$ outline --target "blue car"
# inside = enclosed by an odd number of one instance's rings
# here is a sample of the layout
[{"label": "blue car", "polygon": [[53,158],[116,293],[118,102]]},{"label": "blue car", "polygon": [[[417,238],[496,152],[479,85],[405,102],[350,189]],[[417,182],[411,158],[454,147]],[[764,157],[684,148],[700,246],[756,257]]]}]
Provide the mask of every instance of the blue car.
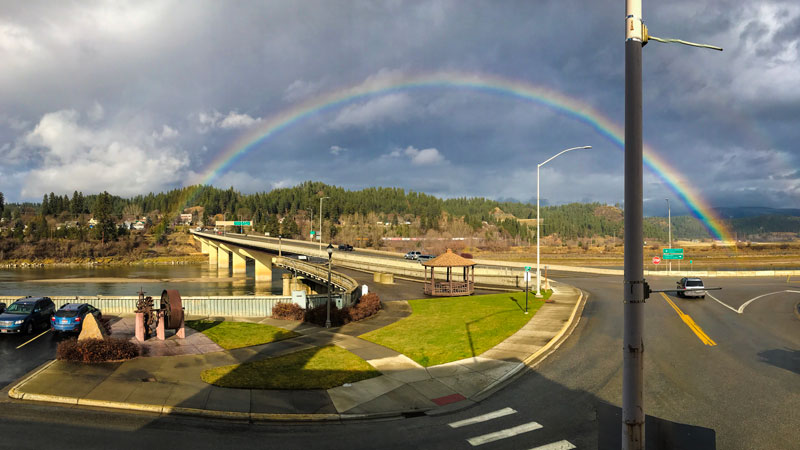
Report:
[{"label": "blue car", "polygon": [[64,332],[71,332],[80,333],[83,322],[87,314],[95,315],[95,319],[99,321],[101,317],[101,311],[89,304],[85,303],[67,303],[57,310],[51,320],[51,324],[52,328],[55,333]]},{"label": "blue car", "polygon": [[18,300],[7,307],[0,316],[0,333],[19,333],[24,332],[31,335],[35,330],[48,326],[51,317],[55,311],[55,305],[49,297],[26,297]]}]

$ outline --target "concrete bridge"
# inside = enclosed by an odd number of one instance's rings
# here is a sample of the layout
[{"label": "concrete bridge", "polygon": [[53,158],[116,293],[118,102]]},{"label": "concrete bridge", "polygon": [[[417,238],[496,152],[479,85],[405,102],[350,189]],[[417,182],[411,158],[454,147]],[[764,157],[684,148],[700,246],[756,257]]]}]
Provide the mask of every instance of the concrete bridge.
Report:
[{"label": "concrete bridge", "polygon": [[[291,291],[304,290],[309,294],[327,293],[328,268],[324,265],[276,255],[284,252],[293,254],[311,256],[320,252],[307,247],[301,247],[291,244],[284,246],[280,240],[276,242],[264,238],[233,234],[221,234],[191,231],[195,238],[201,245],[201,252],[208,255],[210,266],[216,265],[222,274],[237,276],[245,274],[248,260],[254,261],[256,283],[272,284],[274,268],[279,267],[288,271],[292,274],[283,278],[283,295],[291,295]],[[341,293],[344,304],[350,304],[356,300],[360,292],[359,285],[354,279],[339,273],[331,272],[331,281],[332,291]],[[322,253],[327,261],[327,254],[323,249]]]}]

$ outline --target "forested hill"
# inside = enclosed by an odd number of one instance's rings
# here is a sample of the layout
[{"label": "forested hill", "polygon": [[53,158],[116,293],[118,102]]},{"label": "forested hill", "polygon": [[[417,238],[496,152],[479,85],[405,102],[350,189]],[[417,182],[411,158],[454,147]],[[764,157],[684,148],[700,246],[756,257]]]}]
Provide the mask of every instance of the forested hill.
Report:
[{"label": "forested hill", "polygon": [[[232,188],[224,190],[208,186],[193,186],[161,193],[152,193],[129,198],[110,196],[112,213],[118,217],[165,215],[172,218],[189,207],[202,212],[201,220],[208,225],[215,216],[231,220],[251,220],[263,226],[273,216],[307,219],[312,213],[318,221],[320,198],[325,197],[322,210],[325,220],[337,221],[344,216],[376,214],[378,218],[390,222],[419,220],[419,230],[438,229],[444,221],[460,218],[476,232],[486,223],[496,225],[512,236],[530,240],[535,234],[536,205],[507,201],[501,202],[478,197],[442,199],[427,194],[396,188],[373,187],[353,191],[319,182],[308,181],[296,186],[252,194],[242,194]],[[600,237],[622,237],[623,215],[620,207],[591,203],[574,203],[565,205],[542,207],[542,234],[559,236],[566,239]],[[1,213],[7,220],[33,214],[62,217],[93,212],[99,196],[76,192],[71,196],[45,195],[42,203],[7,204]],[[783,232],[797,232],[800,228],[800,217],[773,215],[732,219],[728,223],[741,238],[758,233]],[[710,237],[698,219],[687,216],[672,217],[673,239],[704,239]],[[644,220],[645,239],[667,240],[667,218],[651,217]]]}]

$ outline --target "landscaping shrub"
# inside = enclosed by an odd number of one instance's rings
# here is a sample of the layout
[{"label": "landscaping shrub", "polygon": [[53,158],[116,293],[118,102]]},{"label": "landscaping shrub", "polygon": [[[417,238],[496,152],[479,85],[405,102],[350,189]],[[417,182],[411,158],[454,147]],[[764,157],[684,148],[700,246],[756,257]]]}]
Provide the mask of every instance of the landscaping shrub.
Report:
[{"label": "landscaping shrub", "polygon": [[79,341],[75,339],[70,339],[59,343],[57,347],[57,351],[56,355],[58,360],[92,363],[123,360],[131,359],[140,355],[141,350],[139,345],[132,342],[120,339],[90,339]]},{"label": "landscaping shrub", "polygon": [[380,300],[377,294],[373,293],[369,293],[369,294],[361,296],[358,302],[355,306],[346,309],[349,321],[358,321],[376,314],[381,308]]},{"label": "landscaping shrub", "polygon": [[[330,317],[332,326],[339,326],[354,321],[362,320],[376,314],[381,308],[380,300],[377,294],[371,293],[360,297],[358,303],[352,307],[347,307],[339,310],[332,301],[331,306]],[[305,311],[305,321],[317,325],[324,326],[327,313],[326,304],[324,304]]]},{"label": "landscaping shrub", "polygon": [[272,309],[272,317],[276,319],[287,320],[295,320],[300,321],[304,319],[305,311],[299,305],[292,303],[281,302],[274,305]]}]

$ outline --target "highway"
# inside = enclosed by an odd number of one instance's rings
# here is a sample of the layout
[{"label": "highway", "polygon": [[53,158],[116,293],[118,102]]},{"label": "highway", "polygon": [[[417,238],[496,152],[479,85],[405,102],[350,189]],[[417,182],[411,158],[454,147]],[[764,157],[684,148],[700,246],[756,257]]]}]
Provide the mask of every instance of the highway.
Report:
[{"label": "highway", "polygon": [[[127,448],[156,447],[195,448],[270,447],[307,449],[337,448],[526,449],[566,441],[578,448],[614,448],[620,432],[618,413],[621,397],[622,341],[621,278],[556,272],[552,277],[583,289],[590,296],[581,320],[571,337],[547,360],[474,407],[451,414],[372,422],[319,424],[252,424],[178,417],[160,417],[147,414],[59,407],[0,399],[0,447],[41,448],[51,444],[55,435],[61,448]],[[703,299],[686,299],[655,293],[647,301],[645,343],[645,400],[648,439],[660,439],[667,448],[690,442],[685,448],[756,449],[795,449],[800,417],[800,321],[793,310],[800,299],[800,284],[777,278],[706,279],[706,285],[724,288]],[[673,288],[676,278],[657,277],[650,280],[653,289]],[[16,337],[2,336],[4,367]],[[38,365],[38,360],[19,357],[28,367]],[[487,414],[494,418],[477,421]],[[452,426],[466,420],[469,425]]]}]

